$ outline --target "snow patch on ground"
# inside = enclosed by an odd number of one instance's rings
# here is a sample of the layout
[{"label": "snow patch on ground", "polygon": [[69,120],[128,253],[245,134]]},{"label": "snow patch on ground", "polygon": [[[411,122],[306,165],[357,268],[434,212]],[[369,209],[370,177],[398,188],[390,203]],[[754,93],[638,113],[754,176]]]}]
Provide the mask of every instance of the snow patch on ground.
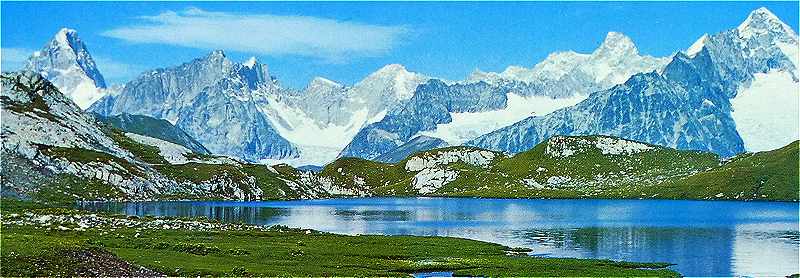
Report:
[{"label": "snow patch on ground", "polygon": [[785,54],[794,65],[796,68],[800,66],[800,50],[797,45],[792,45],[787,43],[779,42],[778,41],[777,45],[781,51]]},{"label": "snow patch on ground", "polygon": [[800,84],[792,80],[791,74],[784,72],[770,72],[766,74],[756,74],[753,81],[749,87],[739,92],[731,102],[733,109],[732,115],[736,124],[737,131],[743,140],[746,151],[762,151],[780,148],[800,138]]},{"label": "snow patch on ground", "polygon": [[452,122],[444,124],[438,124],[436,130],[420,132],[417,134],[443,139],[450,145],[460,145],[479,136],[510,125],[532,116],[545,115],[561,108],[575,105],[586,98],[588,96],[582,95],[577,95],[567,98],[553,98],[545,96],[537,96],[525,97],[509,92],[507,105],[505,109],[484,112],[466,113],[451,113]]}]

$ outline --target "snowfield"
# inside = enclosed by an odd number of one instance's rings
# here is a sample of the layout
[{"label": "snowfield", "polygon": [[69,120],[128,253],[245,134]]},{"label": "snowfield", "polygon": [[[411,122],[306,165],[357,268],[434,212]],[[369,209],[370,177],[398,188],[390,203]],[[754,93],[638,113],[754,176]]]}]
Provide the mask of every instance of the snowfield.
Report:
[{"label": "snowfield", "polygon": [[781,71],[764,74],[756,74],[752,84],[747,88],[739,92],[735,98],[730,101],[733,107],[732,115],[736,124],[736,129],[743,140],[746,151],[763,151],[776,149],[786,145],[800,138],[800,83],[793,80],[790,73]]},{"label": "snowfield", "polygon": [[576,95],[566,98],[554,98],[546,96],[536,96],[526,97],[511,93],[507,94],[508,100],[506,108],[492,111],[469,113],[450,113],[452,120],[450,123],[442,124],[438,124],[436,130],[420,132],[417,134],[439,138],[446,141],[450,145],[460,145],[467,141],[471,140],[500,128],[505,127],[529,117],[548,114],[558,109],[574,105],[586,99],[587,95]]}]

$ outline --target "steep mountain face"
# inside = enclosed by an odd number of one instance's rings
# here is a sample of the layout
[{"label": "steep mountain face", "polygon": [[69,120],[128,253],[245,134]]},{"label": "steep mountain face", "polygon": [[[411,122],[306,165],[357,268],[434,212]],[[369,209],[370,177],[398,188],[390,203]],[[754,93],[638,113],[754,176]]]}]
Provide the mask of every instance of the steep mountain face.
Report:
[{"label": "steep mountain face", "polygon": [[763,151],[776,149],[798,139],[800,132],[800,109],[797,104],[800,100],[800,85],[798,76],[798,36],[794,31],[766,9],[762,8],[755,11],[736,29],[709,37],[704,41],[704,45],[715,60],[725,61],[719,65],[718,71],[723,74],[723,78],[734,81],[741,80],[741,85],[732,90],[732,115],[736,123],[736,128],[743,140],[748,151]]},{"label": "steep mountain face", "polygon": [[317,77],[302,91],[282,90],[266,96],[266,101],[258,108],[267,115],[272,124],[284,138],[297,145],[300,153],[298,158],[275,160],[296,165],[323,165],[333,160],[362,127],[382,119],[387,113],[409,99],[417,86],[427,80],[427,77],[408,71],[402,65],[392,64],[383,67],[350,88],[324,78]]},{"label": "steep mountain face", "polygon": [[97,115],[98,120],[103,122],[123,131],[159,139],[182,146],[195,153],[200,154],[210,154],[210,151],[182,130],[165,120],[153,118],[148,116],[141,115],[119,114],[121,115],[107,116]]},{"label": "steep mountain face", "polygon": [[49,80],[62,92],[84,110],[105,94],[106,84],[86,46],[78,36],[75,30],[64,28],[59,31],[52,40],[45,45],[40,51],[36,51],[28,60],[25,70],[37,72]]},{"label": "steep mountain face", "polygon": [[170,121],[197,140],[214,153],[236,156],[249,160],[258,160],[266,158],[284,158],[297,156],[297,150],[295,146],[280,135],[270,124],[266,116],[259,111],[258,102],[260,95],[279,89],[270,76],[266,66],[252,60],[242,64],[231,62],[222,51],[215,51],[207,56],[173,68],[159,69],[147,73],[128,83],[117,95],[109,95],[88,110],[103,115],[134,114],[145,115]]},{"label": "steep mountain face", "polygon": [[481,112],[501,109],[506,106],[510,87],[497,87],[483,82],[467,84],[458,84],[448,85],[437,79],[433,79],[422,85],[418,86],[414,96],[400,108],[390,112],[380,121],[369,125],[362,129],[342,152],[340,156],[371,159],[386,153],[405,143],[420,131],[432,130],[436,128],[437,124],[452,122],[451,112]]},{"label": "steep mountain face", "polygon": [[[559,110],[545,116],[531,117],[475,139],[466,144],[513,153],[524,151],[554,135],[572,135],[605,134],[681,149],[712,151],[723,156],[731,156],[744,151],[744,143],[738,131],[742,129],[731,115],[732,108],[730,98],[749,85],[753,78],[759,74],[777,71],[793,74],[796,70],[792,61],[778,46],[784,43],[793,43],[797,49],[796,35],[789,29],[773,27],[782,25],[769,22],[770,30],[777,29],[782,32],[760,31],[749,31],[751,27],[740,28],[710,36],[705,36],[691,47],[689,55],[682,53],[677,54],[661,73],[654,72],[635,75],[623,84],[612,88],[594,93],[587,99],[577,105]],[[745,21],[744,26],[765,26],[759,20],[778,20],[773,16],[764,16],[766,9],[758,9]],[[792,92],[797,95],[797,85]]]},{"label": "steep mountain face", "polygon": [[479,136],[532,116],[547,114],[561,108],[571,106],[581,101],[592,91],[611,87],[635,73],[662,69],[666,60],[645,56],[640,56],[632,41],[622,34],[610,32],[600,47],[591,54],[580,54],[573,52],[552,53],[548,58],[531,69],[513,66],[501,73],[475,72],[465,81],[448,84],[434,79],[417,89],[413,97],[399,108],[391,112],[380,122],[367,126],[357,134],[340,155],[370,159],[376,158],[403,144],[416,135],[424,135],[443,139],[450,145],[460,145]]},{"label": "steep mountain face", "polygon": [[77,200],[141,200],[164,199],[223,199],[246,200],[311,198],[327,197],[329,191],[356,193],[341,189],[308,173],[299,172],[289,167],[275,167],[249,164],[228,158],[198,154],[180,145],[144,135],[129,133],[105,125],[83,111],[38,73],[24,71],[17,73],[3,73],[1,94],[3,123],[0,135],[3,143],[0,176],[3,180],[2,194],[31,198],[42,201],[73,202]]}]

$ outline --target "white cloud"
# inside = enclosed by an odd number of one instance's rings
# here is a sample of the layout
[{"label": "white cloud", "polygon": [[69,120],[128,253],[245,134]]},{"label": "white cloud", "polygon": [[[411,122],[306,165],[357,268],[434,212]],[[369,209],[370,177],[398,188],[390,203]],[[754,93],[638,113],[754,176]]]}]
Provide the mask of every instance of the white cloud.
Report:
[{"label": "white cloud", "polygon": [[0,66],[2,69],[2,71],[13,71],[21,69],[25,65],[27,60],[34,51],[34,50],[22,48],[0,48]]},{"label": "white cloud", "polygon": [[222,12],[212,12],[194,8],[178,12],[170,11],[153,16],[143,16],[141,24],[116,28],[103,33],[103,35],[136,43],[156,43],[203,49],[223,49],[265,55],[295,55],[321,58],[334,61],[354,56],[376,56],[387,52],[409,32],[403,26],[383,26],[305,16],[284,16],[265,14],[238,14]]}]

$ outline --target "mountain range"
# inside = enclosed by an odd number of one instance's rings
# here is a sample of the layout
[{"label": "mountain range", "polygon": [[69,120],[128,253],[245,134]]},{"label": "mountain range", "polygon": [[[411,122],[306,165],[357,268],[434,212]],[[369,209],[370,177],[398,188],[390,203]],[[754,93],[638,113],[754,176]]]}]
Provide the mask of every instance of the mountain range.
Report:
[{"label": "mountain range", "polygon": [[609,135],[682,150],[710,151],[726,158],[744,152],[776,149],[796,140],[800,133],[798,119],[798,38],[795,32],[764,7],[752,12],[738,27],[715,34],[705,34],[688,48],[668,57],[653,57],[640,54],[632,40],[619,32],[609,32],[602,44],[592,53],[555,52],[531,68],[512,66],[499,73],[477,71],[461,81],[446,80],[408,71],[403,65],[391,64],[379,69],[350,87],[318,76],[302,89],[284,88],[263,63],[253,58],[240,62],[232,61],[220,50],[177,66],[147,71],[124,85],[108,86],[96,66],[87,47],[74,30],[64,29],[30,58],[25,70],[39,73],[82,109],[106,117],[128,114],[164,119],[212,153],[260,163],[322,166],[340,157],[352,157],[394,162],[416,152],[444,146],[474,146],[511,155],[528,150],[552,137],[562,135]]},{"label": "mountain range", "polygon": [[[3,123],[0,135],[2,139],[0,176],[3,180],[2,195],[20,197],[44,202],[71,203],[82,200],[171,200],[204,199],[249,200],[326,198],[344,196],[443,196],[529,198],[657,198],[767,200],[797,201],[798,141],[774,151],[741,154],[722,161],[717,154],[708,152],[681,150],[608,136],[554,136],[530,149],[514,155],[468,146],[440,147],[446,142],[425,136],[416,137],[397,151],[381,158],[389,163],[346,157],[340,158],[315,171],[300,170],[285,164],[271,165],[255,164],[224,156],[211,155],[188,148],[180,130],[166,121],[143,116],[98,117],[82,110],[39,73],[28,71],[2,73],[0,99]],[[174,136],[151,137],[152,130],[161,130]],[[421,152],[412,152],[414,145],[433,149]]]}]

